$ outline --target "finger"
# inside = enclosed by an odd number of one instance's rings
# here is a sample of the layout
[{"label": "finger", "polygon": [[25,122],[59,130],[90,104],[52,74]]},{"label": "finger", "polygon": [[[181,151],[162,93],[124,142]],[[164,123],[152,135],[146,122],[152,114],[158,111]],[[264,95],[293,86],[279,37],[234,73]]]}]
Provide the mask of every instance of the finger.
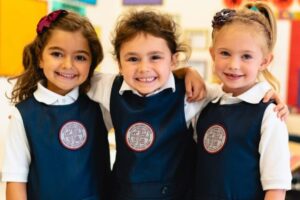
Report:
[{"label": "finger", "polygon": [[200,83],[196,84],[194,82],[194,85],[192,87],[192,94],[190,96],[192,101],[198,101],[201,96],[203,91],[203,87]]},{"label": "finger", "polygon": [[271,97],[272,99],[273,93],[272,89],[270,89],[266,94],[263,99],[264,104],[265,103],[269,101],[270,101]]},{"label": "finger", "polygon": [[194,101],[199,101],[203,99],[206,95],[206,91],[207,90],[203,89],[201,90],[197,93],[195,93],[195,96]]},{"label": "finger", "polygon": [[287,105],[283,104],[284,105],[280,105],[278,108],[276,105],[277,109],[277,114],[278,118],[279,118],[283,121],[285,121],[287,118],[289,114],[289,111]]},{"label": "finger", "polygon": [[281,111],[281,110],[285,109],[285,104],[281,103],[279,103],[274,107],[274,111],[277,112]]},{"label": "finger", "polygon": [[203,99],[206,95],[206,90],[202,90],[197,99],[198,101]]},{"label": "finger", "polygon": [[190,81],[186,81],[185,85],[186,83],[186,94],[188,98],[192,97],[193,96],[192,85]]},{"label": "finger", "polygon": [[187,95],[187,101],[190,102],[194,102],[195,100],[195,93],[192,91],[188,97]]},{"label": "finger", "polygon": [[280,118],[281,121],[284,121],[287,116],[286,111],[284,110],[282,110],[277,113],[277,117]]}]

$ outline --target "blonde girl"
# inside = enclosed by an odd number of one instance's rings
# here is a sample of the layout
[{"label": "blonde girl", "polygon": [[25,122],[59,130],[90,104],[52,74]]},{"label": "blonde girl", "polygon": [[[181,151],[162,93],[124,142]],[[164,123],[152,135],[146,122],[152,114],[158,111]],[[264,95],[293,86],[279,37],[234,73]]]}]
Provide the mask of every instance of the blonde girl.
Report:
[{"label": "blonde girl", "polygon": [[217,76],[221,81],[222,85],[223,95],[207,105],[200,115],[196,126],[198,138],[197,149],[197,158],[195,199],[208,200],[284,200],[286,190],[291,188],[291,173],[289,163],[288,131],[285,123],[279,120],[273,111],[275,104],[262,102],[267,87],[265,82],[260,81],[259,76],[261,75],[273,86],[274,90],[279,89],[278,82],[269,71],[268,67],[273,59],[273,50],[276,39],[276,25],[274,16],[267,4],[257,3],[251,3],[238,10],[224,9],[217,13],[213,19],[212,45],[210,51],[214,64],[214,69]]}]

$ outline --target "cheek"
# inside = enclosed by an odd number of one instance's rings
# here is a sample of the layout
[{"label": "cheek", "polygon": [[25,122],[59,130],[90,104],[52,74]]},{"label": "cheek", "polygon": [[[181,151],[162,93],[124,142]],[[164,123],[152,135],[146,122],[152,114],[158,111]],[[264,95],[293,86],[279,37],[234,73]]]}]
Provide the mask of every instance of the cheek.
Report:
[{"label": "cheek", "polygon": [[82,67],[81,70],[81,75],[86,78],[87,78],[89,74],[91,69],[90,66],[84,66],[86,67]]},{"label": "cheek", "polygon": [[125,80],[127,80],[131,77],[133,73],[132,74],[132,70],[129,70],[129,68],[125,66],[123,66],[119,68],[119,71],[122,76],[123,76]]},{"label": "cheek", "polygon": [[256,68],[253,67],[251,71],[251,72],[254,76],[258,76],[260,72],[260,69]]},{"label": "cheek", "polygon": [[213,69],[215,72],[219,71],[223,68],[222,65],[223,67],[222,63],[216,61],[213,65]]},{"label": "cheek", "polygon": [[135,65],[132,65],[127,62],[122,62],[122,61],[118,64],[119,70],[119,71],[123,76],[127,76],[133,74],[134,74],[134,73],[136,69]]},{"label": "cheek", "polygon": [[224,69],[230,66],[230,62],[226,59],[216,59],[215,64],[214,62],[215,68],[220,69]]}]

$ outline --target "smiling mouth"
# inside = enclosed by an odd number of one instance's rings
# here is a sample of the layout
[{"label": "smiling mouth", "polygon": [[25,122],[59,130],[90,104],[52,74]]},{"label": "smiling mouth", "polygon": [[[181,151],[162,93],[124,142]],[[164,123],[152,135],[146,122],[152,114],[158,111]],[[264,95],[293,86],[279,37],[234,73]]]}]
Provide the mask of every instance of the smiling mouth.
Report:
[{"label": "smiling mouth", "polygon": [[156,80],[158,78],[156,77],[147,77],[143,78],[136,78],[134,79],[140,82],[146,83],[150,83]]},{"label": "smiling mouth", "polygon": [[225,76],[229,78],[235,79],[243,77],[244,75],[233,74],[229,73],[224,73]]},{"label": "smiling mouth", "polygon": [[72,79],[76,77],[78,75],[71,73],[73,74],[67,73],[55,72],[57,75],[66,79]]}]

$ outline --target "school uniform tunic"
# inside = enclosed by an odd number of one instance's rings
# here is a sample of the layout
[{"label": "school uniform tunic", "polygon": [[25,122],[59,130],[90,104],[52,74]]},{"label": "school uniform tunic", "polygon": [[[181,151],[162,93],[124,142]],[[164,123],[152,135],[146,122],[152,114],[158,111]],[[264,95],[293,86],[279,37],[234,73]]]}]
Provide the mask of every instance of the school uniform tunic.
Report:
[{"label": "school uniform tunic", "polygon": [[152,199],[181,200],[192,198],[188,194],[192,186],[192,179],[194,175],[195,147],[195,143],[192,136],[192,129],[188,129],[186,123],[184,109],[184,103],[185,89],[183,81],[176,80],[176,90],[174,93],[171,88],[164,90],[152,96],[146,97],[142,97],[132,93],[131,91],[125,91],[122,96],[118,93],[123,81],[123,77],[116,77],[112,87],[110,108],[113,125],[115,129],[117,151],[115,163],[113,169],[113,189],[114,199],[119,200]]},{"label": "school uniform tunic", "polygon": [[31,200],[94,200],[107,199],[110,169],[109,152],[107,136],[107,131],[104,124],[99,104],[91,100],[85,95],[79,95],[78,99],[74,103],[67,105],[47,105],[38,101],[32,97],[16,105],[19,111],[23,121],[30,150],[31,161],[29,167],[27,186],[27,198]]},{"label": "school uniform tunic", "polygon": [[[265,195],[264,190],[273,189],[289,189],[291,177],[289,169],[289,156],[287,142],[287,131],[282,122],[275,122],[276,118],[275,113],[271,113],[273,108],[270,103],[262,103],[262,101],[255,103],[250,103],[245,101],[236,101],[238,98],[230,98],[226,101],[235,101],[237,102],[230,104],[221,104],[222,98],[218,101],[209,103],[200,115],[196,126],[198,138],[197,151],[196,184],[195,195],[195,199],[200,200],[263,200]],[[281,148],[273,152],[271,159],[265,157],[265,152],[268,152],[268,148],[265,144],[278,146]],[[272,130],[276,125],[270,124],[266,127],[263,123],[271,119],[267,119],[268,112],[277,125],[277,130]],[[251,99],[250,95],[259,90],[259,84],[240,99]],[[264,170],[268,167],[273,167],[278,171],[268,172]],[[274,163],[276,155],[280,164]],[[260,93],[258,98],[262,97],[264,93]],[[277,140],[281,137],[281,141]]]}]

